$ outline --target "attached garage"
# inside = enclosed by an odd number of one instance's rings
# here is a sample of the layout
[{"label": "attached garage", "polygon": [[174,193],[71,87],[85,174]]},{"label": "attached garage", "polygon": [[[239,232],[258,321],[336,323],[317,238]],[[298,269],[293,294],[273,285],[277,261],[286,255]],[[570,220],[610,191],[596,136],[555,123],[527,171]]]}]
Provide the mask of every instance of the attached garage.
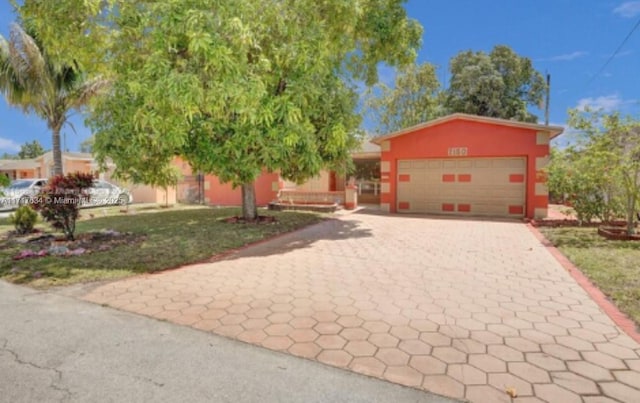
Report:
[{"label": "attached garage", "polygon": [[461,114],[455,114],[372,140],[381,146],[381,208],[392,212],[405,213],[447,214],[467,216],[524,217],[532,218],[546,216],[548,197],[544,168],[548,160],[550,139],[560,134],[563,128]]},{"label": "attached garage", "polygon": [[520,156],[516,158],[480,158],[446,159],[398,160],[398,204],[401,211],[411,213],[454,214],[523,217],[525,208],[525,190],[526,160]]}]

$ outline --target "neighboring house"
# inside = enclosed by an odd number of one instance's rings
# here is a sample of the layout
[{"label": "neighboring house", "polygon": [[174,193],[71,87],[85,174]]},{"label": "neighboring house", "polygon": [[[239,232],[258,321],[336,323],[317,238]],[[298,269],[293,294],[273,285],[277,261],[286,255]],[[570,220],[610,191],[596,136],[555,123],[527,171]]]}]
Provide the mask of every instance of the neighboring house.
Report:
[{"label": "neighboring house", "polygon": [[37,172],[38,172],[39,164],[30,158],[26,160],[0,160],[0,174],[6,175],[9,179],[13,180],[18,179],[25,179],[38,177]]},{"label": "neighboring house", "polygon": [[454,114],[373,139],[381,148],[381,209],[396,213],[419,213],[538,218],[547,217],[548,193],[544,169],[549,162],[549,141],[563,132],[563,128],[463,114]]},{"label": "neighboring house", "polygon": [[[53,153],[49,151],[38,157],[32,159],[14,160],[0,160],[0,173],[7,175],[10,179],[39,178],[47,178],[51,176],[53,171]],[[77,171],[89,173],[97,173],[97,167],[91,154],[81,153],[64,152],[62,155],[63,172],[75,172]]]},{"label": "neighboring house", "polygon": [[[136,203],[147,203],[176,204],[176,188],[172,187],[167,190],[146,185],[134,185],[117,180],[112,177],[114,165],[111,163],[107,163],[107,172],[100,171],[97,163],[91,153],[67,152],[63,152],[62,157],[63,173],[75,172],[90,173],[97,178],[109,181],[121,187],[129,189],[132,195],[133,199]],[[47,178],[53,175],[53,152],[49,151],[38,157],[32,159],[16,160],[0,160],[0,174],[4,174],[11,179],[38,178]]]},{"label": "neighboring house", "polygon": [[[72,172],[78,172],[98,174],[97,165],[94,160],[93,156],[89,153],[67,152],[62,152],[62,162],[63,172],[67,173]],[[36,176],[47,178],[53,175],[54,164],[52,151],[49,151],[38,157],[34,158],[34,160],[38,165]]]}]

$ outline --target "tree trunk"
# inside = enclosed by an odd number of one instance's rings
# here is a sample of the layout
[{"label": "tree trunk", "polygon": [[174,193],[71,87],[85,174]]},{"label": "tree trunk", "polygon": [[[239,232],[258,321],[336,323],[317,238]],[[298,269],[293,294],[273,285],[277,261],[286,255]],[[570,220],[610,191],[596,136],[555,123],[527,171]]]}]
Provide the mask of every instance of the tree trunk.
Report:
[{"label": "tree trunk", "polygon": [[256,219],[258,215],[257,212],[255,192],[255,188],[254,183],[249,183],[245,184],[242,184],[241,188],[242,192],[242,212],[243,218],[247,221],[252,221]]},{"label": "tree trunk", "polygon": [[632,195],[628,195],[627,198],[627,235],[631,235],[634,234],[634,220],[636,211],[636,206],[635,197]]},{"label": "tree trunk", "polygon": [[61,144],[60,132],[61,128],[59,127],[52,127],[52,148],[54,165],[52,174],[55,176],[59,175],[63,175],[62,159]]}]

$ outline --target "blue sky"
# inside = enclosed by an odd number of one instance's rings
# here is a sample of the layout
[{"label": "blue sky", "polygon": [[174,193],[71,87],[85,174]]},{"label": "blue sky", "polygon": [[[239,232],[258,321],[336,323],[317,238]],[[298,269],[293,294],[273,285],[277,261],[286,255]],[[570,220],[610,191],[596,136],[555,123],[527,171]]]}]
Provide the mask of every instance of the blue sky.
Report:
[{"label": "blue sky", "polygon": [[[561,126],[566,123],[568,109],[588,105],[610,111],[616,110],[637,116],[640,108],[640,28],[635,32],[616,56],[603,71],[597,74],[640,18],[640,1],[594,0],[548,0],[526,1],[502,0],[458,0],[438,1],[410,0],[407,5],[408,14],[422,23],[424,30],[423,45],[418,56],[418,62],[428,61],[438,66],[438,76],[445,85],[448,79],[447,65],[451,57],[466,49],[489,51],[497,44],[509,45],[520,55],[531,58],[537,71],[551,74],[551,95],[550,122]],[[50,134],[43,121],[34,116],[26,116],[18,109],[10,108],[0,96],[0,152],[16,152],[25,141],[39,140],[47,149],[51,144]],[[71,118],[76,130],[66,127],[63,131],[66,135],[66,146],[70,151],[78,150],[80,142],[91,134],[84,126],[82,116],[77,115]],[[11,22],[15,19],[8,1],[0,0],[0,34],[6,36]],[[381,72],[381,80],[393,81],[393,71],[386,69]],[[572,136],[570,132],[559,139],[559,143],[566,143]],[[543,121],[543,111],[534,111]]]}]

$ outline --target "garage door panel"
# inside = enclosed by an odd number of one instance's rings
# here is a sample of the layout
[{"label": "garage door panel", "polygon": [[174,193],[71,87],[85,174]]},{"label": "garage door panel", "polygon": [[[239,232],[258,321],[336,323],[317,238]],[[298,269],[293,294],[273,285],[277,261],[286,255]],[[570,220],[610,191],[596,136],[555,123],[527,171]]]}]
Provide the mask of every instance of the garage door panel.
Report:
[{"label": "garage door panel", "polygon": [[521,168],[525,165],[522,164],[523,159],[512,159],[507,158],[503,159],[494,159],[493,162],[493,167],[496,168]]},{"label": "garage door panel", "polygon": [[410,161],[399,161],[398,164],[398,168],[401,169],[410,169],[411,167],[412,162]]},{"label": "garage door panel", "polygon": [[398,185],[397,189],[398,203],[398,211],[417,213],[439,213],[465,215],[523,216],[525,203],[526,163],[525,158],[515,157],[513,158],[475,158],[408,160],[398,161]]},{"label": "garage door panel", "polygon": [[476,168],[490,168],[492,165],[492,161],[489,159],[479,159],[473,161],[473,166]]},{"label": "garage door panel", "polygon": [[453,169],[457,167],[457,161],[455,160],[443,160],[442,164],[442,168],[445,169]]}]

